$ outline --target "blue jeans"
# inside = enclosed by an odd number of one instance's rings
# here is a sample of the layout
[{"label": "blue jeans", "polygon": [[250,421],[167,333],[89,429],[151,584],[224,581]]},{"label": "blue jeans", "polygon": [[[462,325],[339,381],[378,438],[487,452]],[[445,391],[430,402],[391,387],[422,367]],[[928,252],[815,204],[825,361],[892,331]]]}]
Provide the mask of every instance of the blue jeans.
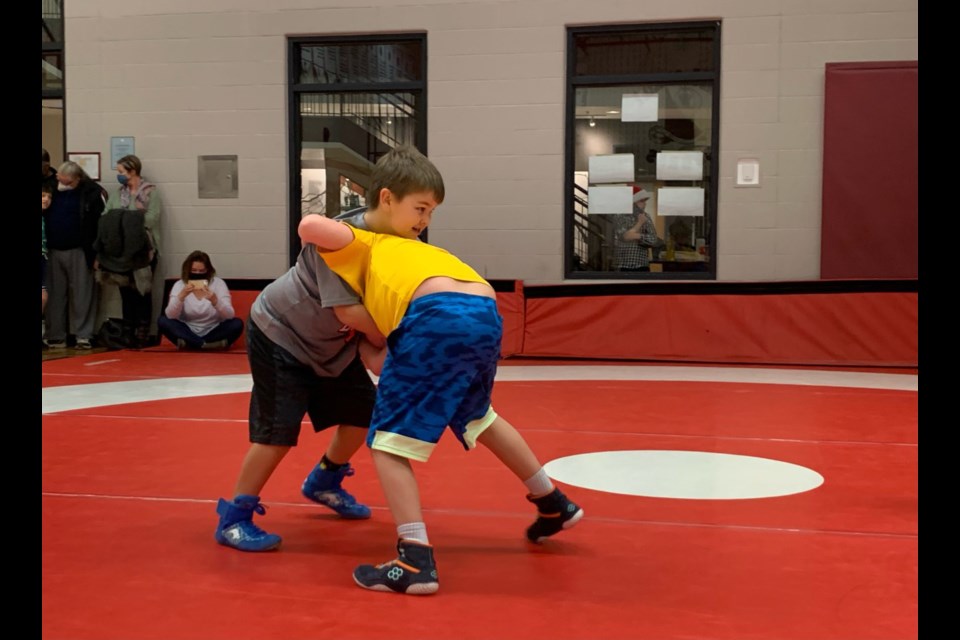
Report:
[{"label": "blue jeans", "polygon": [[201,349],[207,344],[225,340],[227,348],[234,343],[240,336],[243,330],[243,321],[238,318],[231,318],[220,323],[204,336],[199,336],[191,330],[187,324],[177,319],[170,319],[164,313],[158,319],[158,330],[162,336],[166,336],[174,345],[178,344],[178,340],[183,340],[188,348],[195,349]]}]

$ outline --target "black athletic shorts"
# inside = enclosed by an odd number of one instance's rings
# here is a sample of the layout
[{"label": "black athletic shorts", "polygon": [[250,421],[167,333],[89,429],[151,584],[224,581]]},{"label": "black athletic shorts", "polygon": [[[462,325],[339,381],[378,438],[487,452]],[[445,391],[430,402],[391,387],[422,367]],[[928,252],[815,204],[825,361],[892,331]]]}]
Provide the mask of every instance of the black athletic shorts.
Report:
[{"label": "black athletic shorts", "polygon": [[369,428],[376,394],[376,389],[359,357],[355,358],[338,377],[320,377],[311,367],[303,364],[261,332],[252,320],[248,320],[246,341],[253,382],[249,414],[249,438],[252,443],[286,446],[296,446],[304,415],[309,415],[315,432],[336,425],[346,425]]}]

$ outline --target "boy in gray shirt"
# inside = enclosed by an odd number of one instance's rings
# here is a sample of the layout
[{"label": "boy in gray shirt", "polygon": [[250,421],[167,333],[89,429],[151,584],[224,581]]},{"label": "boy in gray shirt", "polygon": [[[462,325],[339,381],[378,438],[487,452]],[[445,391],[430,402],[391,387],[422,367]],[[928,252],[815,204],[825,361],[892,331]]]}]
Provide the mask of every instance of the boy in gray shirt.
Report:
[{"label": "boy in gray shirt", "polygon": [[[324,455],[302,484],[302,494],[309,499],[332,509],[345,519],[369,519],[371,510],[342,488],[343,479],[355,473],[348,460],[364,443],[377,391],[358,356],[354,327],[374,344],[383,344],[383,338],[351,289],[323,263],[313,245],[304,246],[295,266],[265,288],[253,303],[248,320],[246,343],[253,381],[249,417],[250,446],[242,464],[231,502],[221,498],[216,506],[220,519],[214,536],[218,543],[244,551],[270,551],[280,546],[282,537],[262,531],[252,520],[254,514],[266,513],[260,501],[260,492],[291,447],[297,444],[302,418],[308,414],[316,432],[336,425],[335,433]],[[340,218],[359,228],[368,229],[362,212],[345,214]]]}]

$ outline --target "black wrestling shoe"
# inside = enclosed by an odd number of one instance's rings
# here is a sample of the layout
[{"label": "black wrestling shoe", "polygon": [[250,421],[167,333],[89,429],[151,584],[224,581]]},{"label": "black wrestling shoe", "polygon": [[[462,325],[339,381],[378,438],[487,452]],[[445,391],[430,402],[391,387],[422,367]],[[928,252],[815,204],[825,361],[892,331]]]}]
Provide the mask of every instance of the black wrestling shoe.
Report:
[{"label": "black wrestling shoe", "polygon": [[538,498],[534,498],[528,495],[527,500],[535,504],[538,509],[538,516],[534,523],[527,529],[526,534],[529,541],[537,544],[564,529],[568,529],[577,524],[584,514],[583,509],[569,499],[556,487],[551,493]]},{"label": "black wrestling shoe", "polygon": [[353,576],[356,583],[361,587],[372,590],[417,595],[427,595],[437,593],[439,586],[436,565],[433,556],[433,547],[416,541],[400,539],[397,545],[398,555],[396,559],[376,566],[370,565],[361,565],[354,570]]}]

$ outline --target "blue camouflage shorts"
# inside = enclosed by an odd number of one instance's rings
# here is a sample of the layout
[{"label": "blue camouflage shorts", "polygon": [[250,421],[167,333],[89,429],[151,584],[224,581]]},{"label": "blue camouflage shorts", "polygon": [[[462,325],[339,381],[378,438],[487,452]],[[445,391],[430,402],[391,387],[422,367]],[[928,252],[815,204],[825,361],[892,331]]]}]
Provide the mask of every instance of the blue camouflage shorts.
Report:
[{"label": "blue camouflage shorts", "polygon": [[491,395],[500,354],[502,323],[495,300],[481,296],[450,292],[426,295],[412,302],[400,324],[388,337],[388,353],[382,369],[367,443],[371,448],[426,462],[446,427],[450,428],[466,449],[473,448],[480,433],[490,425],[496,416],[491,407]]}]

